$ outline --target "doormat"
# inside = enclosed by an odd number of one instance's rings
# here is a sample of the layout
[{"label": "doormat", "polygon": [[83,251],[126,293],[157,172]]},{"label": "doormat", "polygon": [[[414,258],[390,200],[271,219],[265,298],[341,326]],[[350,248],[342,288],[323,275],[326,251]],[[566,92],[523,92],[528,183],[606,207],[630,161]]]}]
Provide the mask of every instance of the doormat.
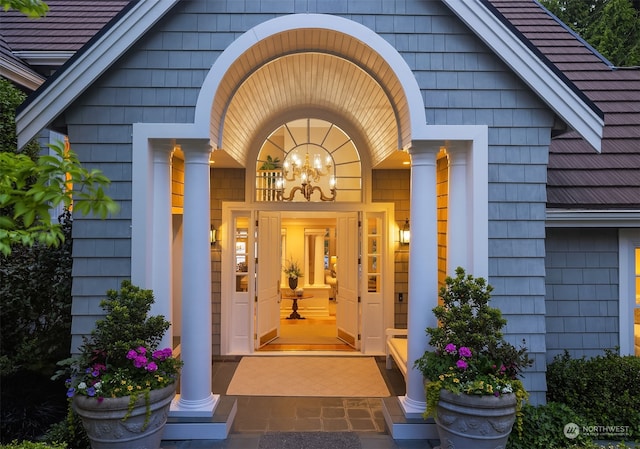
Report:
[{"label": "doormat", "polygon": [[361,449],[362,447],[359,438],[355,433],[349,432],[339,432],[335,433],[325,432],[275,432],[263,434],[260,438],[258,445],[258,449],[325,449],[329,448],[334,449]]},{"label": "doormat", "polygon": [[226,395],[249,396],[340,397],[389,397],[390,393],[373,357],[307,356],[264,356],[260,357],[242,357],[227,390]]}]

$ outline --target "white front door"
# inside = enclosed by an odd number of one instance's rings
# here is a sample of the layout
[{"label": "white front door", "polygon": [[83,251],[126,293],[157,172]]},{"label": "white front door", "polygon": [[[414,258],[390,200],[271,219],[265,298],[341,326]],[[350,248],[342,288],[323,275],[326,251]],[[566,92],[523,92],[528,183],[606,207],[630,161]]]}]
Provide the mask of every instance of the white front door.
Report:
[{"label": "white front door", "polygon": [[362,241],[361,246],[361,275],[363,279],[360,296],[361,324],[360,329],[360,349],[367,354],[379,354],[385,352],[385,324],[393,325],[393,317],[385,321],[385,310],[384,297],[393,298],[393,288],[394,278],[392,261],[393,248],[389,247],[389,235],[387,219],[387,213],[379,211],[366,211],[361,226]]},{"label": "white front door", "polygon": [[256,299],[256,338],[255,347],[260,348],[279,336],[280,314],[280,292],[281,270],[280,266],[281,254],[281,245],[280,241],[281,231],[280,212],[269,212],[261,211],[258,215],[257,242],[257,261],[256,270],[257,276]]},{"label": "white front door", "polygon": [[336,231],[337,270],[336,298],[336,321],[338,337],[346,343],[357,349],[359,345],[358,335],[359,323],[359,292],[358,288],[360,267],[358,258],[360,241],[358,224],[359,220],[358,213],[354,212],[337,214]]}]

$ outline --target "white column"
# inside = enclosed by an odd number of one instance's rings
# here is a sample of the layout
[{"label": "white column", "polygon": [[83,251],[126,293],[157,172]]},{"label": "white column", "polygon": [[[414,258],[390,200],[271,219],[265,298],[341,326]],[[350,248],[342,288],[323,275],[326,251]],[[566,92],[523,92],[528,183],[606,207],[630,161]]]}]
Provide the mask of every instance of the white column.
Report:
[{"label": "white column", "polygon": [[409,253],[408,330],[408,369],[406,387],[406,395],[399,399],[407,418],[420,418],[426,407],[423,377],[421,373],[413,367],[413,362],[421,356],[428,347],[428,339],[424,329],[437,326],[435,317],[431,311],[437,304],[437,215],[436,192],[436,155],[439,147],[416,142],[410,151],[411,157],[410,215],[411,237]]},{"label": "white column", "polygon": [[[151,315],[163,315],[167,320],[172,321],[171,313],[172,275],[171,271],[172,251],[172,241],[171,228],[172,224],[171,209],[171,158],[173,147],[153,148],[153,172],[152,227],[151,231],[152,249],[151,287],[155,300],[151,310]],[[160,348],[172,347],[172,328],[170,327],[160,343]]]},{"label": "white column", "polygon": [[468,217],[468,206],[467,201],[468,195],[467,188],[467,155],[465,150],[452,150],[448,152],[449,171],[448,172],[448,229],[447,234],[449,237],[447,241],[448,248],[447,263],[447,275],[454,275],[456,267],[460,266],[468,270],[471,259],[471,245],[469,245],[469,230],[472,225]]},{"label": "white column", "polygon": [[219,397],[213,395],[211,391],[212,373],[212,340],[211,271],[209,234],[210,226],[210,177],[209,162],[210,146],[203,144],[195,144],[182,148],[185,156],[185,173],[183,223],[184,234],[183,251],[183,276],[181,352],[184,363],[181,375],[181,389],[180,396],[172,410],[172,416],[212,416]]},{"label": "white column", "polygon": [[314,236],[315,244],[315,250],[314,273],[314,285],[324,285],[324,234],[317,234]]}]

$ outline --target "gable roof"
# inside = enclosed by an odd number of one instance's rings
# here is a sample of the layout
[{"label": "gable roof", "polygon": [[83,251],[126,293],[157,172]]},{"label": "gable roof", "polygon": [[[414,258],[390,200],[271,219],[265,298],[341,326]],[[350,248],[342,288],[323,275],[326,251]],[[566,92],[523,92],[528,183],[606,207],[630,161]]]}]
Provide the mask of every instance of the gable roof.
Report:
[{"label": "gable roof", "polygon": [[[635,209],[640,208],[640,147],[640,69],[613,69],[608,62],[534,0],[478,0],[464,3],[456,0],[444,0],[459,15],[466,9],[470,9],[476,17],[479,4],[498,20],[540,59],[544,65],[565,81],[569,90],[584,101],[583,107],[604,112],[604,134],[602,140],[602,154],[598,154],[577,132],[571,131],[552,140],[549,157],[548,206],[552,208]],[[43,41],[29,35],[45,34],[36,26],[26,26],[36,22],[16,13],[15,23],[23,35],[15,31],[9,32],[9,47],[24,50],[30,46],[37,51],[37,44],[50,46],[51,50],[76,50],[81,41],[75,37],[92,38],[94,45],[97,40],[95,33],[124,7],[130,1],[122,0],[85,1],[75,0],[49,0],[51,18],[62,22],[66,31],[73,30],[75,35],[73,39],[60,32],[60,25],[46,26],[54,34]],[[144,0],[144,8],[137,8],[139,17],[146,14],[144,27],[137,27],[135,31],[139,33],[168,11],[177,0]],[[127,32],[127,25],[122,23],[118,38],[138,38]],[[99,33],[116,36],[113,22]],[[3,28],[0,33],[5,34],[6,16],[12,12],[0,12]],[[72,70],[73,61],[68,61],[65,71]],[[121,22],[132,23],[130,13]]]},{"label": "gable roof", "polygon": [[50,10],[45,17],[33,19],[15,10],[0,11],[0,74],[12,81],[22,88],[31,91],[35,90],[83,46],[91,39],[112,19],[122,10],[129,0],[102,0],[98,2],[83,0],[46,0]]},{"label": "gable roof", "polygon": [[497,12],[517,30],[521,38],[529,41],[579,89],[604,112],[605,125],[601,153],[594,153],[574,130],[554,138],[550,147],[547,190],[547,204],[549,208],[602,210],[607,209],[631,210],[640,208],[640,67],[630,68],[616,68],[543,7],[531,0],[488,0]]}]

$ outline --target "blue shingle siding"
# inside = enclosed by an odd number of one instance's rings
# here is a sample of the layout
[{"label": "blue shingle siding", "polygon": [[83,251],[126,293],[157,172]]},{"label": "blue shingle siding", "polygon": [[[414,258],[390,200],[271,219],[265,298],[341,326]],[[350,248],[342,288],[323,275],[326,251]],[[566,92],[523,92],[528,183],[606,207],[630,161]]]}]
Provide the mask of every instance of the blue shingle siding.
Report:
[{"label": "blue shingle siding", "polygon": [[552,228],[547,231],[546,251],[547,291],[546,295],[547,311],[547,360],[567,350],[575,357],[599,355],[605,349],[612,349],[619,344],[618,327],[618,238],[616,229],[560,229]]},{"label": "blue shingle siding", "polygon": [[[78,218],[74,224],[75,256],[74,305],[79,314],[74,317],[74,342],[91,328],[93,309],[81,304],[93,301],[109,288],[117,288],[121,280],[130,275],[131,195],[131,131],[134,122],[186,123],[194,121],[194,107],[204,78],[220,53],[235,39],[250,28],[278,15],[299,12],[339,14],[371,28],[396,47],[411,68],[422,91],[427,122],[431,124],[460,125],[489,125],[489,280],[495,288],[494,303],[503,308],[510,323],[507,329],[508,337],[517,342],[525,338],[537,363],[525,380],[533,389],[533,403],[545,400],[544,362],[547,350],[544,334],[549,321],[545,321],[545,236],[546,168],[553,114],[512,72],[439,1],[324,1],[320,2],[276,1],[216,1],[194,0],[178,3],[153,29],[110,68],[90,89],[77,99],[66,115],[72,144],[81,150],[81,159],[112,175],[114,196],[121,201],[122,211],[116,218],[105,221]],[[214,301],[214,344],[219,345],[219,295],[216,291]]]}]

